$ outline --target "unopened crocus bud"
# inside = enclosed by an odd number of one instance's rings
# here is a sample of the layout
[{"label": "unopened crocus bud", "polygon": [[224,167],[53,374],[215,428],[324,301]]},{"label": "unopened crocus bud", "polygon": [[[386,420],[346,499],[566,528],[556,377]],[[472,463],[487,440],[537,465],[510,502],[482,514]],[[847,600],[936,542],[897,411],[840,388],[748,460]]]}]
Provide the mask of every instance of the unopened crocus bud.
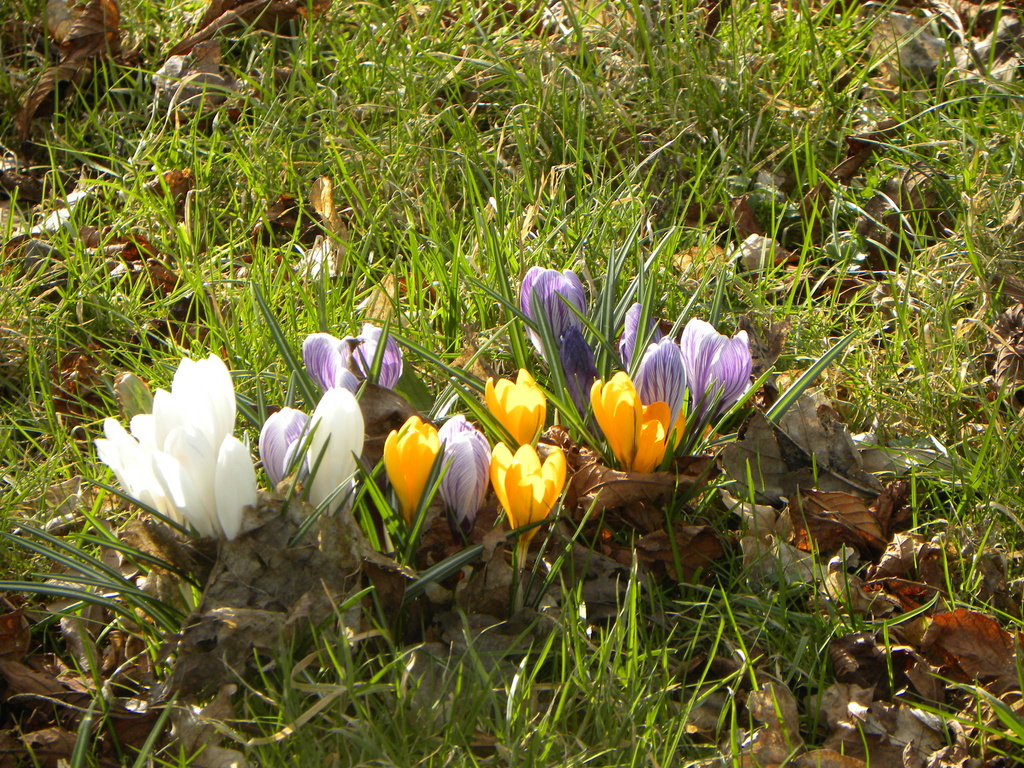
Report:
[{"label": "unopened crocus bud", "polygon": [[399,501],[400,512],[408,525],[412,525],[414,515],[418,507],[435,461],[441,449],[438,431],[433,426],[414,415],[407,420],[400,429],[391,431],[385,440],[384,449],[384,462],[388,477]]},{"label": "unopened crocus bud", "polygon": [[272,487],[276,487],[287,475],[295,460],[296,452],[301,448],[308,421],[306,414],[296,409],[285,407],[268,417],[261,431],[258,446],[260,457]]},{"label": "unopened crocus bud", "polygon": [[660,401],[668,405],[671,413],[670,424],[675,424],[683,404],[686,387],[686,373],[681,350],[678,344],[669,338],[662,338],[659,342],[650,344],[640,361],[635,379],[636,386],[642,402],[647,405]]},{"label": "unopened crocus bud", "polygon": [[315,333],[307,336],[303,343],[302,350],[303,360],[308,373],[325,392],[335,388],[343,388],[353,393],[358,390],[359,382],[355,375],[350,369],[350,351],[348,342],[326,333]]},{"label": "unopened crocus bud", "polygon": [[[307,463],[311,472],[316,469],[309,485],[309,499],[317,507],[334,494],[338,488],[350,482],[356,468],[356,457],[362,452],[364,441],[364,420],[358,403],[349,389],[335,388],[325,392],[309,420],[310,437],[307,455]],[[333,509],[340,508],[340,501],[334,501]]]},{"label": "unopened crocus bud", "polygon": [[568,392],[581,417],[585,418],[587,414],[591,388],[598,375],[593,352],[578,329],[571,327],[560,337],[559,356]]},{"label": "unopened crocus bud", "polygon": [[461,415],[456,415],[448,420],[438,431],[443,451],[446,470],[441,480],[440,493],[446,505],[452,512],[456,526],[466,535],[471,531],[477,514],[485,498],[489,483],[489,470],[491,458],[491,449],[484,435]]},{"label": "unopened crocus bud", "polygon": [[133,373],[129,372],[123,372],[115,377],[114,384],[114,392],[124,416],[129,422],[134,416],[140,414],[151,413],[153,408],[153,395],[145,382]]},{"label": "unopened crocus bud", "polygon": [[[643,342],[647,334],[641,334],[640,324],[643,307],[640,303],[634,303],[627,312],[625,319],[624,329],[618,345],[621,358],[625,369],[630,370],[637,342]],[[649,342],[654,343],[659,342],[663,336],[653,319],[646,330],[650,333]]]},{"label": "unopened crocus bud", "polygon": [[691,319],[684,328],[680,341],[680,346],[686,371],[687,384],[690,400],[690,410],[697,422],[704,422],[732,407],[749,388],[753,364],[746,332],[741,330],[733,339],[718,333],[711,324],[699,319]]},{"label": "unopened crocus bud", "polygon": [[[510,527],[516,529],[544,520],[549,516],[564,487],[567,467],[564,453],[558,448],[552,448],[542,465],[536,450],[530,444],[524,444],[513,454],[505,444],[500,442],[495,446],[492,456],[490,471],[495,494],[507,515]],[[535,527],[521,534],[518,546],[524,555],[529,542],[536,532]]]},{"label": "unopened crocus bud", "polygon": [[[560,271],[533,266],[525,275],[521,286],[520,303],[523,313],[535,324],[540,324],[542,315],[551,329],[553,339],[557,341],[570,327],[582,331],[584,325],[576,313],[586,314],[586,296],[581,282],[576,274],[570,270]],[[542,338],[531,328],[528,332],[532,343],[548,364],[553,365],[556,357],[545,349]]]},{"label": "unopened crocus bud", "polygon": [[489,377],[485,387],[485,399],[488,409],[520,445],[534,442],[539,434],[546,418],[546,398],[526,369],[521,369],[515,383],[503,378],[496,383]]}]

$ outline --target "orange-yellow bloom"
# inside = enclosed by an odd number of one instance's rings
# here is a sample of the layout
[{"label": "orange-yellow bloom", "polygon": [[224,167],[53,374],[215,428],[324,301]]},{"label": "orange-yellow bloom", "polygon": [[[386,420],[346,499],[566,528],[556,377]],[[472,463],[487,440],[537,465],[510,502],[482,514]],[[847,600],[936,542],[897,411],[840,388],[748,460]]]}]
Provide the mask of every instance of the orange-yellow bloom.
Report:
[{"label": "orange-yellow bloom", "polygon": [[386,472],[399,500],[400,511],[407,524],[412,524],[412,519],[424,490],[433,465],[440,451],[440,440],[435,427],[412,415],[399,430],[392,430],[386,439],[384,447],[384,459]]},{"label": "orange-yellow bloom", "polygon": [[634,384],[625,372],[618,372],[609,382],[596,381],[591,388],[591,401],[595,417],[605,436],[613,453],[624,469],[642,473],[651,473],[662,461],[666,451],[671,419],[671,410],[667,403],[658,401],[646,406],[642,404]]},{"label": "orange-yellow bloom", "polygon": [[[522,445],[514,455],[505,444],[500,442],[493,448],[490,471],[492,483],[498,499],[508,516],[510,525],[513,529],[523,527],[547,518],[563,489],[566,475],[566,461],[563,452],[555,447],[542,465],[535,449],[529,444]],[[525,548],[537,530],[532,529],[523,533],[519,546]]]},{"label": "orange-yellow bloom", "polygon": [[546,418],[546,398],[529,373],[522,368],[514,384],[506,379],[501,379],[495,384],[493,379],[488,379],[485,389],[485,400],[489,410],[520,445],[533,444],[540,432]]}]

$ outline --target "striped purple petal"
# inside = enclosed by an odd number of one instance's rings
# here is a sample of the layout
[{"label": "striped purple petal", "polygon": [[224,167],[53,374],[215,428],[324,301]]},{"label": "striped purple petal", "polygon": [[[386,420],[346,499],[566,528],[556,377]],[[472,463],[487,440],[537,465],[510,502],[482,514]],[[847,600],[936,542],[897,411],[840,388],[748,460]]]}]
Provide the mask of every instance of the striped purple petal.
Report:
[{"label": "striped purple petal", "polygon": [[[643,309],[641,303],[634,303],[626,313],[624,329],[619,341],[619,351],[625,370],[630,371],[635,349],[638,342],[642,343],[644,339],[640,333],[640,323]],[[662,339],[663,335],[655,322],[651,320],[649,324],[650,343],[657,343]]]},{"label": "striped purple petal", "polygon": [[748,388],[752,365],[746,332],[740,332],[733,340],[720,334],[706,321],[691,318],[684,329],[680,341],[680,346],[685,364],[691,411],[699,422],[704,422],[713,415],[721,413],[731,407]]},{"label": "striped purple petal", "polygon": [[[584,325],[576,313],[585,314],[587,309],[585,292],[579,277],[571,270],[561,271],[533,266],[524,277],[520,293],[520,306],[527,318],[535,324],[539,324],[543,315],[551,329],[553,338],[558,340],[571,326],[582,332]],[[531,327],[528,331],[532,343],[548,364],[552,364],[553,360],[545,349],[541,337]]]},{"label": "striped purple petal", "polygon": [[439,486],[442,498],[454,516],[456,525],[465,535],[471,531],[478,511],[486,495],[489,483],[489,472],[491,457],[490,447],[484,435],[467,421],[463,415],[451,417],[438,431],[441,441],[447,468]]},{"label": "striped purple petal", "polygon": [[358,389],[359,384],[358,380],[349,368],[350,360],[349,345],[343,340],[326,333],[315,333],[307,336],[303,343],[302,350],[303,360],[308,373],[325,392],[335,388],[343,388],[355,393]]},{"label": "striped purple petal", "polygon": [[[383,330],[370,324],[364,324],[358,337],[347,337],[343,341],[347,344],[354,363],[362,377],[368,376],[376,356],[379,343]],[[383,354],[377,384],[392,390],[400,378],[403,370],[403,355],[394,337],[388,335]]]},{"label": "striped purple petal", "polygon": [[640,399],[646,405],[661,401],[669,405],[671,412],[670,424],[674,424],[678,416],[684,400],[687,380],[683,355],[679,345],[670,338],[663,338],[659,342],[650,344],[640,361],[635,380]]},{"label": "striped purple petal", "polygon": [[272,486],[276,487],[286,476],[293,463],[296,452],[301,447],[308,418],[302,411],[286,407],[270,416],[264,424],[260,434],[258,445],[259,455]]}]

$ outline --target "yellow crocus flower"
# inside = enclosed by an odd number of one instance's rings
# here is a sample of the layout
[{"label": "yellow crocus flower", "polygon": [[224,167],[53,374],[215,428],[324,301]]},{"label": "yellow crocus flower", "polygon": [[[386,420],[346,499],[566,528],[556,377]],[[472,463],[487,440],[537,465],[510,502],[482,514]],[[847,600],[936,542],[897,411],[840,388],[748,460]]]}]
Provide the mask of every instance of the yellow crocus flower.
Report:
[{"label": "yellow crocus flower", "polygon": [[435,427],[412,415],[399,430],[392,430],[386,439],[384,447],[384,459],[386,472],[399,500],[400,511],[407,524],[412,525],[412,519],[424,490],[431,470],[441,448],[438,433]]},{"label": "yellow crocus flower", "polygon": [[595,418],[603,431],[610,447],[623,469],[643,473],[650,473],[662,462],[666,451],[671,417],[671,410],[668,404],[660,401],[644,406],[631,379],[625,372],[619,372],[608,382],[596,381],[591,388],[591,400]]},{"label": "yellow crocus flower", "polygon": [[540,432],[546,418],[546,398],[529,373],[521,368],[514,384],[506,379],[501,379],[495,384],[493,378],[488,379],[485,389],[485,400],[489,410],[516,441],[520,445],[533,444]]},{"label": "yellow crocus flower", "polygon": [[[566,476],[566,461],[563,452],[555,447],[542,465],[535,449],[529,444],[524,444],[513,454],[505,444],[500,442],[493,448],[490,470],[492,484],[499,501],[507,514],[510,526],[514,529],[523,527],[547,518],[562,491]],[[518,546],[524,551],[536,532],[535,528],[523,533]]]}]

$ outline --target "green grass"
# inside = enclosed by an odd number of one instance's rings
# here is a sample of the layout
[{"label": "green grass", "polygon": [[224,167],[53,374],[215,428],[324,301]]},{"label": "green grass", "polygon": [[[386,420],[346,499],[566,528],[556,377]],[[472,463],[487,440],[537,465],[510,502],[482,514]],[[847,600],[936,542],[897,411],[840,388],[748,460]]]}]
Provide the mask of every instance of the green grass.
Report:
[{"label": "green grass", "polygon": [[[980,554],[995,546],[1007,553],[1011,580],[1021,578],[1022,421],[990,382],[987,332],[1008,301],[990,287],[993,273],[1018,275],[1022,224],[1002,220],[1022,191],[1022,88],[1015,82],[991,92],[941,76],[933,88],[888,99],[873,92],[880,70],[866,48],[876,16],[860,17],[855,3],[798,4],[782,15],[766,2],[728,9],[713,39],[700,34],[704,11],[686,0],[566,5],[560,28],[526,6],[504,17],[498,3],[342,4],[284,36],[235,30],[222,39],[223,62],[241,83],[225,106],[175,115],[153,101],[151,78],[170,46],[189,32],[196,2],[155,10],[151,3],[122,3],[123,56],[34,124],[30,146],[21,148],[14,127],[17,99],[0,100],[0,137],[47,185],[41,208],[17,204],[23,217],[38,224],[78,182],[95,185],[64,228],[42,238],[59,253],[40,270],[26,273],[22,250],[6,260],[0,278],[0,529],[10,534],[22,518],[43,526],[56,514],[43,500],[46,488],[74,476],[110,482],[92,447],[104,417],[117,414],[112,376],[125,369],[165,387],[181,354],[225,356],[243,398],[275,406],[294,396],[289,376],[252,294],[257,285],[293,347],[310,331],[355,332],[385,279],[400,286],[391,317],[392,329],[449,364],[475,343],[497,373],[511,373],[525,357],[542,379],[543,365],[516,333],[504,308],[470,281],[510,298],[532,264],[576,269],[599,291],[612,254],[623,257],[623,284],[642,271],[657,315],[673,322],[684,310],[732,330],[743,312],[793,326],[776,370],[794,378],[847,333],[856,338],[818,382],[854,433],[872,428],[893,447],[944,445],[946,458],[911,471],[913,531],[943,538],[967,559],[950,567],[948,605],[992,612],[976,595]],[[852,631],[878,631],[882,620],[819,609],[810,586],[750,584],[738,553],[725,559],[699,584],[658,583],[627,565],[614,618],[595,628],[582,617],[579,587],[567,580],[560,604],[511,651],[495,652],[465,631],[447,663],[434,665],[373,615],[383,636],[358,641],[326,632],[301,651],[314,656],[299,668],[290,649],[236,695],[232,730],[243,739],[263,739],[300,720],[294,735],[244,750],[260,765],[684,765],[736,747],[751,723],[739,692],[758,688],[765,674],[788,685],[801,703],[801,736],[812,746],[828,731],[809,705],[833,680],[827,644]],[[874,194],[914,165],[926,169],[951,231],[897,238],[884,270],[869,274],[844,244]],[[319,176],[330,176],[346,230],[340,275],[334,280],[305,280],[296,274],[298,231],[267,233],[267,207],[285,193],[302,202]],[[23,0],[0,11],[5,30],[0,94],[21,97],[43,71],[43,59],[16,41],[45,39],[43,3]],[[744,274],[716,252],[742,240],[721,207],[749,192],[761,226],[795,255],[791,266]],[[102,246],[142,234],[179,277],[171,291],[152,290],[146,279],[110,276],[110,264],[82,239],[90,231]],[[75,350],[93,357],[99,381],[75,422],[56,409],[53,367]],[[845,137],[887,117],[901,124],[847,188],[827,179],[846,152]],[[189,168],[196,179],[184,209],[144,186],[158,173]],[[12,580],[54,567],[9,544],[0,549],[0,564]],[[800,212],[801,197],[822,180],[832,189],[817,234]],[[433,396],[444,391],[448,374],[412,353],[406,357]],[[711,495],[689,510],[729,533],[737,524]],[[102,493],[87,511],[115,528],[131,513]],[[865,289],[849,299],[822,280],[865,276]],[[757,177],[768,172],[791,180],[792,192],[776,194]],[[925,212],[907,212],[908,231],[922,232]],[[174,751],[156,754],[157,764],[186,764]],[[1011,633],[1023,628],[1019,616],[999,615]],[[718,656],[736,663],[727,676],[713,663]],[[325,697],[334,697],[306,721],[301,717]],[[242,425],[254,445],[259,425]],[[61,644],[40,627],[39,642]]]}]

